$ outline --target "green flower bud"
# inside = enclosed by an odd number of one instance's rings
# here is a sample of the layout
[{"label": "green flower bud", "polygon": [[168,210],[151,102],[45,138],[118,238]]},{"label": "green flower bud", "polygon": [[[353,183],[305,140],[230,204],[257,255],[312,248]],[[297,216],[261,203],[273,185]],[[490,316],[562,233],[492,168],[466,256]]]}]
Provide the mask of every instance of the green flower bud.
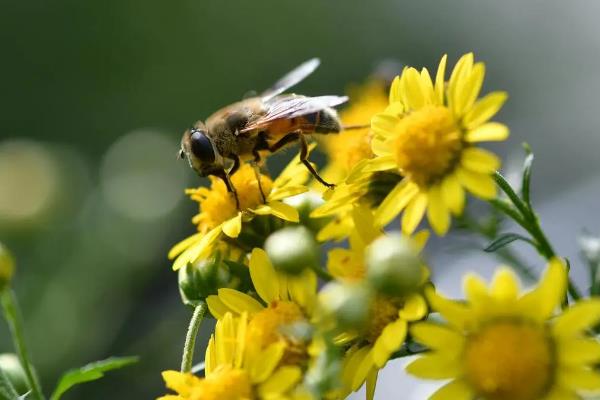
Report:
[{"label": "green flower bud", "polygon": [[15,262],[14,258],[8,249],[0,242],[0,290],[10,285],[14,272],[15,268]]},{"label": "green flower bud", "polygon": [[221,265],[221,258],[218,253],[210,257],[185,266],[178,271],[178,279],[181,298],[184,304],[189,305],[196,306],[200,301],[204,301],[207,296],[217,293],[217,289],[226,285],[229,279],[229,274]]},{"label": "green flower bud", "polygon": [[27,379],[24,371],[20,362],[18,358],[15,354],[9,353],[0,354],[0,369],[2,369],[8,379],[19,394],[22,395],[26,393],[30,390],[27,383]]},{"label": "green flower bud", "polygon": [[367,248],[366,253],[367,278],[376,290],[383,294],[391,296],[400,296],[408,294],[415,291],[421,283],[423,262],[420,257],[419,252],[412,240],[398,232],[395,232],[377,239]]},{"label": "green flower bud", "polygon": [[319,295],[319,301],[321,309],[324,313],[326,318],[334,318],[337,326],[342,330],[352,330],[359,331],[363,329],[367,322],[372,297],[372,293],[368,286],[361,283],[349,283],[329,282],[321,291]]},{"label": "green flower bud", "polygon": [[293,206],[299,213],[300,224],[305,226],[313,232],[316,233],[322,229],[327,224],[331,218],[311,218],[310,213],[324,203],[324,201],[318,193],[311,191],[303,193],[285,199],[284,202],[289,205]]},{"label": "green flower bud", "polygon": [[319,256],[318,247],[313,235],[306,227],[302,226],[286,227],[275,232],[268,237],[265,243],[265,249],[273,265],[276,269],[285,273],[294,275],[300,273],[306,268],[311,268],[317,265]]}]

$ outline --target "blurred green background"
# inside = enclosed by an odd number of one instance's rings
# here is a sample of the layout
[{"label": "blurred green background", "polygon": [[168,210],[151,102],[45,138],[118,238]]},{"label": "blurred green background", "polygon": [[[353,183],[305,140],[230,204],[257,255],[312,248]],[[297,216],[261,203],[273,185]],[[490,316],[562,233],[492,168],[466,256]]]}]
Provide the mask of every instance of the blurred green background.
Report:
[{"label": "blurred green background", "polygon": [[[160,370],[177,368],[190,312],[179,301],[176,278],[165,255],[170,246],[194,230],[189,220],[197,208],[183,196],[183,188],[200,182],[176,156],[180,135],[187,126],[254,89],[260,91],[300,62],[315,56],[322,58],[322,67],[296,90],[308,94],[341,94],[350,82],[360,82],[385,60],[433,68],[444,52],[454,61],[464,52],[471,51],[488,64],[485,90],[507,89],[512,97],[499,117],[514,129],[510,142],[493,148],[504,153],[527,138],[538,155],[535,190],[538,198],[557,193],[599,175],[597,118],[600,87],[600,34],[596,21],[600,6],[590,1],[394,1],[292,1],[261,0],[207,1],[196,0],[158,1],[0,0],[0,238],[19,258],[15,289],[22,303],[30,349],[47,393],[63,370],[112,355],[140,355],[140,363],[70,392],[65,399],[152,398],[164,392]],[[11,351],[6,326],[0,326],[0,351]]]}]

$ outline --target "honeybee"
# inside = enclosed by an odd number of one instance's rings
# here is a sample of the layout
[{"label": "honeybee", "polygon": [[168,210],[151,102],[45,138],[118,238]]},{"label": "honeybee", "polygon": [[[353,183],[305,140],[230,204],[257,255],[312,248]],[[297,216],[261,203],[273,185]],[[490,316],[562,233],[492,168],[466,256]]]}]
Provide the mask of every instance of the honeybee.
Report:
[{"label": "honeybee", "polygon": [[334,107],[344,103],[349,99],[345,96],[323,96],[311,97],[294,94],[283,94],[286,90],[299,83],[313,72],[320,64],[319,59],[314,58],[303,63],[281,78],[268,90],[258,96],[245,99],[225,107],[212,114],[205,122],[199,121],[183,133],[179,157],[188,159],[190,167],[201,176],[213,175],[222,178],[229,192],[233,193],[239,208],[239,200],[229,177],[240,167],[240,163],[250,161],[254,167],[258,178],[260,162],[263,154],[273,153],[297,141],[300,146],[300,160],[317,180],[327,187],[334,186],[323,180],[308,160],[308,148],[306,136],[315,133],[322,134],[337,133],[344,129]]}]

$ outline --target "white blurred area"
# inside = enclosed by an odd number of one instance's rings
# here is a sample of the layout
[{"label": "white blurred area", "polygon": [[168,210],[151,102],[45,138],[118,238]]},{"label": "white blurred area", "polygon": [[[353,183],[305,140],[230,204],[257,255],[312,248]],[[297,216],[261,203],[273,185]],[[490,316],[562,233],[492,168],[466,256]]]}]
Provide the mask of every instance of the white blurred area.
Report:
[{"label": "white blurred area", "polygon": [[135,220],[151,220],[164,216],[174,210],[181,199],[186,180],[186,175],[176,157],[178,145],[174,140],[159,132],[150,130],[137,130],[120,137],[107,151],[103,159],[100,172],[100,182],[102,194],[107,203],[115,210],[122,215]]}]

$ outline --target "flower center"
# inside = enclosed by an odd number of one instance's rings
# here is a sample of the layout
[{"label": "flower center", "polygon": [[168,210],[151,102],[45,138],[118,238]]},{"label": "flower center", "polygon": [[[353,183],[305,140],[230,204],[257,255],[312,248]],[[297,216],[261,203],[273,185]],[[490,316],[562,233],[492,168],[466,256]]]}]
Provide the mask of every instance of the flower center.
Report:
[{"label": "flower center", "polygon": [[222,365],[205,378],[200,381],[192,390],[189,397],[190,399],[205,400],[250,400],[254,398],[252,391],[252,386],[247,372],[243,370],[233,368],[227,365]]},{"label": "flower center", "polygon": [[[238,212],[233,194],[228,192],[226,186],[220,178],[210,176],[211,184],[210,189],[206,188],[201,188],[190,191],[191,198],[200,203],[200,212],[192,221],[198,225],[200,231],[207,231],[217,226],[223,222],[235,216]],[[231,176],[232,183],[235,188],[240,204],[240,208],[243,210],[254,208],[263,203],[257,179],[253,168],[247,164],[243,164],[236,173]],[[261,184],[263,192],[266,198],[271,191],[273,183],[271,179],[265,175],[261,175]]]},{"label": "flower center", "polygon": [[409,177],[421,187],[429,186],[442,178],[453,169],[459,158],[463,145],[461,139],[461,134],[450,110],[442,106],[426,106],[403,117],[398,124],[398,134],[394,143],[396,161],[405,176]]},{"label": "flower center", "polygon": [[285,327],[297,322],[305,320],[305,315],[296,303],[287,301],[274,301],[266,308],[255,314],[250,321],[248,325],[246,339],[250,343],[258,343],[262,348],[279,341],[284,340],[286,344],[286,349],[283,357],[281,363],[287,365],[296,364],[306,358],[307,354],[307,350],[304,342],[293,338],[284,331]]},{"label": "flower center", "polygon": [[533,400],[541,398],[547,389],[553,374],[553,347],[543,326],[531,324],[520,321],[509,320],[492,323],[483,327],[479,332],[468,339],[464,352],[467,379],[483,398],[493,400]]},{"label": "flower center", "polygon": [[374,344],[381,334],[384,328],[389,324],[395,321],[399,318],[399,307],[389,299],[384,297],[378,296],[371,306],[370,319],[367,329],[366,338],[369,343]]}]

